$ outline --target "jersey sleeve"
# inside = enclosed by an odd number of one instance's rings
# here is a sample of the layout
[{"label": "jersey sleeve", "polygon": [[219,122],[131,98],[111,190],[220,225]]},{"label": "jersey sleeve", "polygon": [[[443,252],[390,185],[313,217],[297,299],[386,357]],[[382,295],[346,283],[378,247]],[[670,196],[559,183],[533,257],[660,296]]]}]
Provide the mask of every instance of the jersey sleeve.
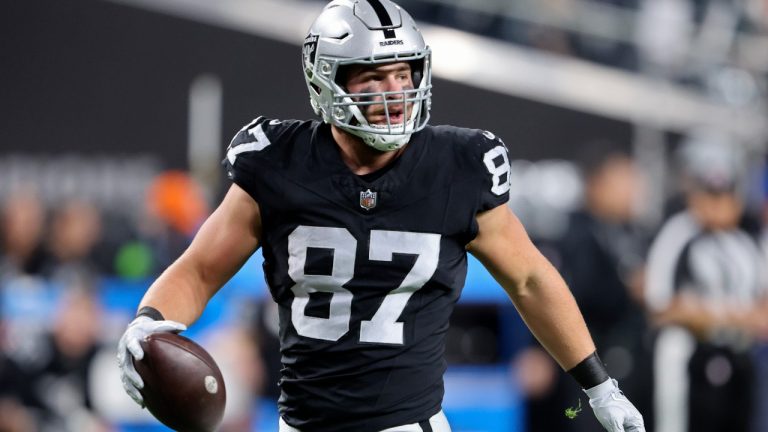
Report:
[{"label": "jersey sleeve", "polygon": [[290,139],[300,121],[290,120],[285,121],[258,117],[238,131],[231,141],[226,151],[226,155],[222,163],[230,180],[242,188],[258,202],[260,195],[260,188],[265,180],[265,170],[276,163],[274,148],[285,144]]},{"label": "jersey sleeve", "polygon": [[478,212],[486,211],[508,202],[510,187],[510,165],[507,147],[503,141],[492,133],[487,131],[477,131],[472,138],[474,155],[479,187],[479,201]]}]

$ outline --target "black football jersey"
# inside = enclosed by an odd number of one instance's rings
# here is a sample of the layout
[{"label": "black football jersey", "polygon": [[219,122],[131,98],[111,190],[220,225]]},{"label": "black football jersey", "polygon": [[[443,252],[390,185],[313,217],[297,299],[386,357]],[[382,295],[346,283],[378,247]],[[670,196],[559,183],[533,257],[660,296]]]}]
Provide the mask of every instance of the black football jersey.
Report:
[{"label": "black football jersey", "polygon": [[266,281],[279,309],[282,364],[279,407],[281,416],[290,425],[304,431],[372,431],[422,421],[440,411],[443,396],[444,348],[449,318],[462,289],[467,271],[466,245],[477,235],[476,214],[507,202],[509,191],[509,166],[506,146],[490,132],[446,126],[429,126],[414,135],[400,157],[384,169],[363,177],[356,175],[344,164],[329,125],[315,121],[257,119],[242,129],[231,142],[224,161],[229,177],[259,203],[263,225],[261,243]]}]

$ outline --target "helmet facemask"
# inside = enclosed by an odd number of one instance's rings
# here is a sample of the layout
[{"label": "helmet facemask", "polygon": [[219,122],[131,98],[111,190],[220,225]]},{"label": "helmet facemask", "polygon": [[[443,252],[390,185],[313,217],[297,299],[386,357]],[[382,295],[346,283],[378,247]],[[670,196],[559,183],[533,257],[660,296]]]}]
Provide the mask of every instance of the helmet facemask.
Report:
[{"label": "helmet facemask", "polygon": [[[350,93],[343,84],[334,80],[332,109],[333,124],[346,131],[361,138],[366,144],[382,151],[390,151],[401,147],[409,141],[411,134],[424,128],[429,118],[429,105],[431,101],[431,85],[422,72],[424,63],[429,62],[428,54],[425,58],[408,62],[411,66],[411,76],[415,87],[394,91],[389,91],[358,93]],[[386,124],[371,123],[366,116],[371,107],[377,108],[386,120]],[[395,111],[402,112],[402,121],[394,124],[390,115]],[[390,58],[375,62],[364,62],[365,65],[387,64],[393,62]],[[340,62],[339,67],[361,63],[347,62]],[[419,81],[414,80],[414,76],[422,76]]]}]

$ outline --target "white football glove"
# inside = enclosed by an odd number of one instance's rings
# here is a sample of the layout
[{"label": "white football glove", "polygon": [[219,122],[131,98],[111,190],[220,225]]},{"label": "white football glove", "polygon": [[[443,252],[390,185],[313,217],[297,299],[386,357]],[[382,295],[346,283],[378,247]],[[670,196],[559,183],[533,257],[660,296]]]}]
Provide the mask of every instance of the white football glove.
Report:
[{"label": "white football glove", "polygon": [[604,382],[591,388],[584,390],[589,398],[589,403],[593,410],[596,417],[606,430],[610,432],[645,432],[644,422],[642,416],[632,403],[626,398],[619,388],[615,379],[609,379]]},{"label": "white football glove", "polygon": [[124,389],[133,400],[143,408],[144,404],[143,398],[139,391],[143,387],[144,383],[140,376],[136,371],[133,364],[132,357],[138,360],[142,360],[144,353],[139,342],[145,339],[149,334],[160,332],[171,332],[178,333],[187,329],[184,324],[168,320],[157,321],[147,316],[139,316],[130,323],[121,338],[118,345],[117,356],[121,374],[121,379]]}]

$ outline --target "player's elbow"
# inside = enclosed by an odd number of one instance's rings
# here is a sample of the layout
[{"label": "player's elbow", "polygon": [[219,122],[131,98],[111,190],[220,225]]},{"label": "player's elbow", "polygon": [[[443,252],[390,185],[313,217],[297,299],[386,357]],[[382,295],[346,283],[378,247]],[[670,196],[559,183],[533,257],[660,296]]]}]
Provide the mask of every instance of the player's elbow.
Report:
[{"label": "player's elbow", "polygon": [[504,285],[508,295],[515,304],[520,304],[526,302],[549,302],[553,299],[570,296],[570,291],[565,282],[555,268],[546,262],[539,266],[534,266],[531,270],[524,273]]},{"label": "player's elbow", "polygon": [[535,274],[527,274],[523,276],[506,281],[503,285],[506,292],[512,301],[516,304],[536,296],[541,287],[540,281],[538,279]]}]

